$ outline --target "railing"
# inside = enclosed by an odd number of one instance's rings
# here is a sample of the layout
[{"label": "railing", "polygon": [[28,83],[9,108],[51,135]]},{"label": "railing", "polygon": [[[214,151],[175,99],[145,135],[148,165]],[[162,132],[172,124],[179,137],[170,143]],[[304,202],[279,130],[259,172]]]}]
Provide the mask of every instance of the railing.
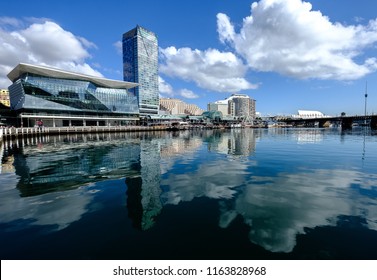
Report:
[{"label": "railing", "polygon": [[166,130],[166,126],[92,126],[72,126],[70,127],[44,127],[22,128],[0,128],[1,138],[8,138],[22,136],[42,135],[55,134],[85,133],[111,132],[126,132],[149,131],[155,131]]}]

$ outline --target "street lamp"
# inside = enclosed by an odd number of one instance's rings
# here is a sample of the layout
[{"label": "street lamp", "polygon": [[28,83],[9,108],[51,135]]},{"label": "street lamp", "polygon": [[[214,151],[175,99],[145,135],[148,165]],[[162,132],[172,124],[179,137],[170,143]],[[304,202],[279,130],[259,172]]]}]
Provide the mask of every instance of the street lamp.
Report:
[{"label": "street lamp", "polygon": [[368,98],[367,89],[367,82],[366,82],[365,97],[365,108],[364,113],[365,119],[364,123],[366,126],[367,111],[367,96]]}]

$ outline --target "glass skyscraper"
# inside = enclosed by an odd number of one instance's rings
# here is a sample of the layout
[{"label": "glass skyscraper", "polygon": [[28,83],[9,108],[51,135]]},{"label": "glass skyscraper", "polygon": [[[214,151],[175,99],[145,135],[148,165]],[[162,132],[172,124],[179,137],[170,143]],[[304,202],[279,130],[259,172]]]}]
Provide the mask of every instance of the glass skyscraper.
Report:
[{"label": "glass skyscraper", "polygon": [[159,106],[158,72],[158,43],[156,35],[152,32],[145,29],[143,27],[137,26],[137,27],[123,34],[123,69],[124,81],[138,83],[139,86],[129,90],[134,91],[138,98],[140,115],[153,115],[158,114]]}]

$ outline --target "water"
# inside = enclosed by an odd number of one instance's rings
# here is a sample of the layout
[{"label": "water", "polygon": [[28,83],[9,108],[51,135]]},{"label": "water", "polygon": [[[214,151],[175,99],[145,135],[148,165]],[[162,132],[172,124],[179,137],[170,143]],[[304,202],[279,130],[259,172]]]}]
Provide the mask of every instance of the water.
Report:
[{"label": "water", "polygon": [[234,129],[221,131],[212,130],[198,131],[79,135],[23,139],[2,145],[2,162],[0,179],[0,259],[377,259],[377,132],[360,130],[346,131],[322,129]]}]

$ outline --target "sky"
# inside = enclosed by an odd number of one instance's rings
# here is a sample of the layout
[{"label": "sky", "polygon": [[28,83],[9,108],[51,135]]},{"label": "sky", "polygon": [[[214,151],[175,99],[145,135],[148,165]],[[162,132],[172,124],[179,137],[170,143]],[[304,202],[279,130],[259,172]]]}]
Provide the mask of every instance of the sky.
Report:
[{"label": "sky", "polygon": [[7,75],[18,63],[28,63],[55,67],[66,70],[118,80],[122,80],[122,53],[121,42],[122,34],[139,25],[155,33],[158,37],[159,51],[159,88],[161,97],[177,98],[206,110],[208,103],[224,99],[235,93],[247,94],[256,101],[256,111],[265,116],[297,114],[297,110],[317,110],[334,117],[344,112],[348,115],[363,115],[367,103],[367,114],[377,113],[377,0],[307,0],[193,0],[189,1],[155,0],[58,1],[36,0],[31,1],[13,0],[0,2],[0,89],[11,85]]}]

